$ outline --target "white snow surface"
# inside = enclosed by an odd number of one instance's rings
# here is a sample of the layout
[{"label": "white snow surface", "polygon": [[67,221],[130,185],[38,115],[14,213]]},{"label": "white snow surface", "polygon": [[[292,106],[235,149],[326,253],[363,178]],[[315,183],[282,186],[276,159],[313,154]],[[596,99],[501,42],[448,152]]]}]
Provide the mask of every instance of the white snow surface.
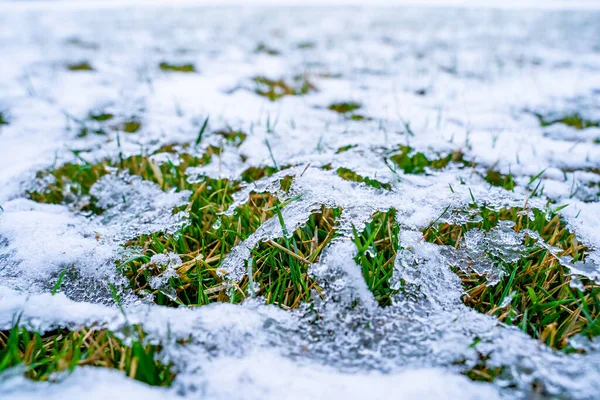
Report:
[{"label": "white snow surface", "polygon": [[[107,398],[302,399],[457,399],[528,398],[532,382],[540,382],[548,395],[592,400],[600,390],[600,349],[592,344],[584,355],[555,352],[516,329],[464,306],[459,279],[448,269],[447,254],[440,247],[421,240],[420,230],[448,209],[462,209],[474,198],[495,207],[527,205],[543,209],[550,198],[570,227],[592,251],[585,264],[572,264],[572,271],[600,281],[600,129],[577,130],[558,124],[543,128],[532,112],[557,116],[578,112],[588,120],[600,121],[600,13],[591,2],[581,2],[587,10],[562,9],[554,1],[549,8],[408,6],[387,8],[178,7],[155,1],[151,7],[113,5],[35,2],[2,4],[0,16],[0,111],[9,121],[0,130],[0,329],[9,329],[17,318],[28,328],[44,331],[60,327],[105,326],[119,333],[130,323],[141,323],[150,340],[162,343],[161,359],[173,363],[178,374],[171,388],[153,388],[114,371],[84,367],[52,383],[30,382],[14,369],[0,375],[0,398],[20,399]],[[155,184],[127,175],[105,175],[91,190],[106,212],[90,218],[67,205],[40,204],[26,198],[37,172],[82,158],[89,162],[151,152],[168,143],[193,143],[207,115],[211,132],[229,126],[249,134],[240,147],[224,144],[219,136],[206,133],[197,152],[213,144],[224,149],[209,165],[189,170],[190,181],[204,176],[236,178],[249,166],[295,165],[243,189],[231,209],[245,201],[250,191],[268,191],[283,197],[277,181],[283,176],[294,175],[290,196],[302,195],[282,211],[289,233],[322,205],[342,207],[341,237],[331,243],[310,270],[324,288],[325,299],[289,312],[252,297],[240,305],[214,304],[197,308],[169,308],[152,305],[132,294],[114,264],[127,255],[122,243],[139,234],[159,231],[176,232],[188,216],[171,210],[186,203],[189,193],[163,192]],[[403,248],[395,262],[394,284],[401,280],[420,286],[421,297],[397,295],[392,306],[380,308],[363,280],[350,236],[353,224],[359,230],[377,210],[395,209]],[[431,156],[461,149],[474,168],[451,167],[421,175],[408,175],[390,170],[381,153],[404,144]],[[252,76],[289,79],[305,73],[319,90],[303,96],[287,96],[273,103],[253,93]],[[242,279],[251,249],[261,241],[284,234],[278,220],[269,220],[228,255],[223,265],[231,279]],[[143,125],[138,133],[77,136],[76,120],[101,111],[113,113],[117,123],[136,117]],[[502,375],[491,384],[470,381],[459,372],[478,363],[480,354],[489,356],[488,365],[506,366]],[[340,179],[334,172],[339,166],[392,185],[391,192]],[[515,192],[491,186],[482,178],[489,167],[515,175]],[[371,119],[355,122],[327,109],[328,104],[353,100],[363,106],[357,111]],[[158,68],[161,62],[195,64],[196,73],[167,73]],[[498,229],[500,251],[511,252],[515,238]],[[530,179],[539,173],[543,195],[531,197]],[[126,318],[114,302],[107,283],[115,284],[123,303]],[[66,64],[89,61],[94,71],[68,71]],[[279,51],[280,55],[257,54],[254,50],[260,42]],[[62,270],[68,270],[58,293],[50,294]],[[470,238],[477,253],[478,239],[474,231]],[[345,152],[336,151],[346,145],[356,146]]]}]

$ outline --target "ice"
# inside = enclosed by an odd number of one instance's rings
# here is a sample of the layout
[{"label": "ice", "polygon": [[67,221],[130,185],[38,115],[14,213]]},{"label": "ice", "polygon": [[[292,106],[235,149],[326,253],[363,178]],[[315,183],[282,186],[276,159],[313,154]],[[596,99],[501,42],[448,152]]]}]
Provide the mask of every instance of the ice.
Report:
[{"label": "ice", "polygon": [[117,231],[115,239],[121,238],[130,239],[140,234],[161,231],[172,233],[186,223],[187,214],[182,211],[174,212],[174,207],[186,204],[191,193],[187,191],[176,192],[172,191],[166,192],[161,191],[155,183],[144,181],[139,177],[126,174],[110,174],[99,179],[91,188],[90,194],[97,198],[96,206],[106,211],[93,218],[94,221]]},{"label": "ice", "polygon": [[[521,207],[559,209],[568,227],[591,251],[585,262],[560,261],[573,272],[600,282],[600,151],[598,127],[581,130],[558,124],[542,127],[534,112],[553,118],[576,112],[591,120],[600,121],[600,14],[594,2],[504,2],[477,8],[462,1],[460,7],[417,6],[408,7],[273,8],[175,7],[168,3],[26,2],[1,4],[0,29],[0,110],[11,118],[0,129],[0,327],[7,330],[16,320],[31,330],[104,326],[124,337],[129,324],[140,323],[151,341],[162,343],[161,360],[172,362],[178,374],[171,388],[152,388],[110,370],[83,367],[51,384],[26,381],[16,369],[0,376],[0,398],[75,398],[84,390],[87,398],[420,398],[529,398],[533,382],[549,396],[591,399],[600,391],[600,346],[579,336],[570,345],[585,350],[584,355],[556,352],[517,329],[463,305],[460,279],[448,267],[448,263],[486,275],[490,285],[504,273],[491,259],[518,260],[524,235],[503,222],[488,232],[473,229],[465,235],[458,250],[425,242],[421,230],[434,221],[461,224],[482,218],[475,213],[463,213],[473,201],[490,208]],[[165,145],[200,158],[211,145],[221,150],[208,164],[185,171],[190,183],[206,177],[236,179],[249,167],[276,167],[280,172],[244,186],[225,214],[229,215],[253,193],[269,192],[290,203],[282,211],[285,228],[273,217],[226,255],[221,272],[232,282],[248,275],[246,259],[260,242],[290,234],[323,206],[342,208],[337,238],[326,246],[318,262],[309,269],[324,290],[298,309],[285,311],[253,295],[240,305],[222,304],[185,308],[160,307],[132,293],[116,264],[139,251],[122,246],[137,235],[156,232],[174,233],[189,220],[186,212],[173,212],[188,202],[191,192],[162,191],[156,184],[115,170],[95,182],[90,193],[104,211],[98,215],[84,215],[68,205],[41,204],[27,199],[26,191],[52,182],[35,180],[36,173],[82,158],[90,163],[148,154],[155,163],[180,163],[176,153],[151,154]],[[379,307],[354,260],[353,228],[361,232],[376,212],[396,211],[400,246],[389,285],[400,290],[389,307]],[[402,146],[408,146],[434,160],[460,149],[466,162],[416,176],[395,168],[387,158]],[[285,96],[274,103],[255,94],[254,76],[292,81],[303,73],[318,90],[303,96]],[[150,261],[165,271],[149,283],[169,295],[168,281],[181,261],[175,254],[157,254]],[[488,365],[506,367],[493,383],[475,383],[460,374],[486,356]],[[340,167],[392,186],[389,192],[342,179],[335,171]],[[483,179],[488,168],[513,176],[517,186],[511,191],[491,185]],[[330,103],[358,101],[361,122],[328,110]],[[248,134],[244,143],[229,143],[212,132],[230,127]],[[160,71],[159,63],[192,63],[198,72],[182,73]],[[134,118],[142,124],[137,133],[124,133],[116,127]],[[67,71],[66,64],[88,61],[94,71]],[[77,138],[79,122],[104,133]],[[254,53],[259,42],[280,51],[280,56]],[[90,112],[115,114],[109,122],[89,121]],[[294,177],[289,192],[281,190],[280,179]],[[108,284],[116,288],[125,316],[117,306]],[[197,144],[200,129],[208,116],[208,129]],[[56,294],[51,294],[61,272],[66,272]],[[530,196],[537,184],[540,195]]]}]

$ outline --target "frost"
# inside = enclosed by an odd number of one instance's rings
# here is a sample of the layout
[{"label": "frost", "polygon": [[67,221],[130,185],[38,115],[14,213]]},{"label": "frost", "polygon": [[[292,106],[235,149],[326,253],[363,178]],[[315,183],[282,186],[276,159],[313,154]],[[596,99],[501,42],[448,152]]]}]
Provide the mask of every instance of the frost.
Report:
[{"label": "frost", "polygon": [[[181,266],[182,262],[181,258],[176,253],[170,253],[166,254],[157,254],[151,257],[149,264],[155,265],[161,268],[162,272],[157,276],[153,276],[150,280],[149,284],[152,289],[159,289],[164,292],[167,290],[172,291],[172,289],[169,290],[168,281],[169,278],[173,278],[178,276],[176,270],[177,267]],[[145,264],[142,269],[148,267]]]}]

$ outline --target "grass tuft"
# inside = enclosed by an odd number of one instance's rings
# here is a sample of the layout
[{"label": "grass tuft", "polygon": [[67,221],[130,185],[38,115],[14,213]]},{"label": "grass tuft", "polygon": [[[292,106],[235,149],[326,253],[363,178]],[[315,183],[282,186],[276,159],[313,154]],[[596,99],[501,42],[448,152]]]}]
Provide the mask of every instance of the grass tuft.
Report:
[{"label": "grass tuft", "polygon": [[[559,215],[534,209],[529,216],[527,210],[516,207],[497,210],[473,205],[481,221],[457,225],[445,223],[430,226],[424,230],[424,237],[426,241],[459,249],[464,245],[462,238],[469,230],[476,229],[487,232],[501,221],[512,221],[516,232],[525,231],[525,238],[523,243],[524,255],[516,261],[506,261],[489,249],[481,249],[503,272],[497,285],[489,285],[485,275],[479,275],[469,268],[455,269],[466,291],[462,299],[465,304],[480,312],[496,316],[501,321],[510,325],[515,325],[531,336],[556,349],[568,349],[568,339],[578,334],[593,337],[600,334],[600,290],[594,282],[582,276],[574,276],[559,260],[564,257],[570,257],[575,262],[584,260],[588,251],[566,227]],[[546,247],[544,243],[558,249],[555,253]],[[529,231],[539,234],[539,240]]]},{"label": "grass tuft", "polygon": [[280,179],[279,182],[281,190],[286,193],[289,193],[291,186],[295,177],[289,175]]},{"label": "grass tuft", "polygon": [[54,168],[49,171],[38,172],[36,178],[42,182],[50,182],[41,189],[29,191],[25,194],[32,200],[40,203],[61,204],[68,204],[73,206],[83,212],[91,212],[95,214],[99,214],[103,211],[95,205],[95,199],[88,196],[91,188],[91,186],[103,176],[108,174],[107,165],[101,163],[93,165],[88,163],[77,164],[69,163],[58,168]]},{"label": "grass tuft", "polygon": [[92,71],[94,70],[92,66],[87,62],[81,62],[79,63],[67,64],[67,69],[71,71]]},{"label": "grass tuft", "polygon": [[141,128],[142,125],[140,121],[134,118],[124,122],[120,125],[120,128],[123,132],[128,133],[134,133],[138,132]]},{"label": "grass tuft", "polygon": [[100,122],[104,122],[112,119],[114,116],[113,114],[104,112],[99,112],[101,113],[90,113],[89,115],[89,119],[92,120]]},{"label": "grass tuft", "polygon": [[600,121],[593,121],[584,119],[579,113],[575,113],[563,116],[563,117],[554,119],[550,118],[538,113],[535,113],[542,127],[546,127],[558,123],[566,125],[574,128],[580,130],[590,127],[600,127]]},{"label": "grass tuft", "polygon": [[[329,208],[322,206],[320,212],[314,213],[304,225],[293,232],[291,236],[267,241],[262,243],[252,251],[254,266],[253,281],[259,285],[256,294],[265,297],[267,304],[276,304],[285,309],[298,307],[300,303],[310,301],[312,291],[320,293],[321,289],[315,280],[308,275],[308,268],[310,264],[318,262],[323,249],[336,235],[335,226],[341,213],[341,208]],[[283,227],[283,218],[279,208],[276,208],[277,215]]]},{"label": "grass tuft", "polygon": [[[238,301],[245,296],[245,291],[232,293],[219,268],[224,258],[233,247],[253,233],[261,224],[274,215],[273,207],[278,203],[277,199],[269,194],[259,193],[252,193],[247,203],[237,208],[232,216],[220,216],[233,201],[232,194],[239,190],[238,183],[223,180],[207,179],[195,189],[186,210],[191,214],[189,224],[174,235],[167,235],[161,232],[138,237],[126,244],[142,249],[140,255],[121,264],[120,269],[129,280],[134,291],[140,295],[152,295],[156,303],[162,305],[201,305],[216,301]],[[182,261],[173,271],[167,271],[172,267],[167,263],[156,263],[152,256],[175,252]],[[160,275],[168,276],[166,288],[153,287],[152,279]]]},{"label": "grass tuft", "polygon": [[361,108],[361,105],[357,103],[353,102],[340,102],[338,103],[334,103],[329,106],[328,105],[328,109],[334,111],[338,113],[343,114],[349,113]]},{"label": "grass tuft", "polygon": [[400,289],[393,289],[390,284],[390,280],[394,270],[394,264],[399,247],[398,236],[400,228],[395,219],[395,210],[391,210],[387,212],[377,212],[373,217],[372,222],[367,223],[364,230],[360,233],[354,229],[354,241],[358,249],[358,253],[354,260],[362,267],[362,273],[368,287],[372,292],[376,300],[383,307],[388,306],[392,304],[392,296],[402,290]]},{"label": "grass tuft", "polygon": [[391,190],[391,185],[388,183],[383,183],[377,180],[362,176],[357,174],[351,170],[346,168],[338,168],[337,173],[341,178],[345,180],[363,183],[374,188],[379,189]]},{"label": "grass tuft", "polygon": [[486,173],[485,180],[492,185],[501,187],[512,192],[516,184],[511,173],[504,175],[499,172],[492,169],[489,169]]},{"label": "grass tuft", "polygon": [[[249,201],[237,208],[232,216],[219,215],[233,202],[231,195],[240,188],[225,180],[207,180],[195,192],[187,209],[190,213],[190,224],[175,235],[154,234],[141,236],[127,244],[142,248],[142,254],[123,263],[120,268],[129,279],[135,292],[140,295],[152,295],[156,303],[162,305],[202,305],[217,301],[239,303],[250,294],[263,295],[269,304],[277,304],[284,308],[295,308],[300,302],[309,300],[311,290],[320,290],[307,274],[308,265],[317,261],[323,246],[334,237],[333,223],[341,211],[324,209],[318,214],[313,214],[305,225],[294,232],[290,238],[276,239],[262,243],[252,251],[252,280],[246,277],[239,282],[228,282],[223,270],[219,269],[226,255],[237,245],[260,227],[267,220],[277,214],[281,221],[281,205],[277,198],[267,193],[251,193]],[[175,252],[182,261],[175,266],[163,261],[164,257],[152,257]],[[152,283],[162,276],[167,284],[160,287]]]},{"label": "grass tuft", "polygon": [[438,169],[442,169],[449,165],[452,162],[466,165],[466,161],[463,159],[463,155],[461,151],[457,150],[445,156],[440,156],[440,158],[432,159],[427,158],[423,152],[414,152],[413,149],[407,146],[400,146],[400,152],[388,158],[396,165],[396,166],[408,174],[421,174],[426,173],[427,168]]},{"label": "grass tuft", "polygon": [[185,64],[174,64],[166,62],[162,62],[159,64],[159,68],[163,71],[168,72],[176,72],[189,73],[196,72],[196,69],[194,65],[189,63]]},{"label": "grass tuft", "polygon": [[253,80],[256,86],[254,90],[256,94],[267,98],[272,101],[274,101],[288,95],[295,96],[305,95],[311,92],[315,92],[317,89],[312,82],[311,83],[305,75],[298,75],[293,78],[291,82],[287,82],[282,79],[275,80],[262,76],[253,77]]},{"label": "grass tuft", "polygon": [[357,110],[363,106],[359,103],[351,102],[340,102],[338,103],[334,103],[329,106],[328,105],[328,109],[341,114],[345,114],[346,118],[355,121],[371,120],[372,119],[353,112]]},{"label": "grass tuft", "polygon": [[90,366],[117,369],[132,378],[154,386],[169,386],[175,378],[170,365],[165,365],[155,360],[155,355],[160,349],[158,345],[144,344],[144,334],[140,326],[134,326],[136,337],[130,345],[126,345],[110,331],[106,329],[84,328],[72,331],[61,329],[42,334],[16,326],[8,331],[0,331],[0,371],[19,365],[25,365],[25,376],[30,379],[40,381],[53,381],[58,373],[65,371],[71,372],[79,366]]},{"label": "grass tuft", "polygon": [[359,145],[353,144],[348,144],[350,145],[343,146],[337,149],[336,154],[342,153],[357,147]]},{"label": "grass tuft", "polygon": [[353,121],[368,121],[372,120],[372,118],[364,116],[364,115],[357,114],[353,114],[349,116],[349,119]]},{"label": "grass tuft", "polygon": [[259,54],[265,54],[273,56],[277,56],[281,53],[277,50],[270,47],[269,47],[263,43],[259,43],[261,44],[258,44],[254,51],[254,53]]}]

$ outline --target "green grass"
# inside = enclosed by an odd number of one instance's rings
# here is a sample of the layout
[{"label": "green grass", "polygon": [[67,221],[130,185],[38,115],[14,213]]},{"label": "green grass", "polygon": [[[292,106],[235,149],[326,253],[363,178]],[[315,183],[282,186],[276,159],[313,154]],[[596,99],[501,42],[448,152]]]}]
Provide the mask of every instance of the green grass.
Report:
[{"label": "green grass", "polygon": [[172,72],[191,73],[196,72],[196,69],[194,65],[189,63],[179,64],[174,64],[166,62],[162,62],[159,64],[159,68],[163,71],[168,72]]},{"label": "green grass", "polygon": [[110,113],[102,112],[98,112],[100,113],[90,113],[89,115],[89,119],[92,120],[99,122],[104,122],[110,120],[114,118],[114,115]]},{"label": "green grass", "polygon": [[[462,235],[473,228],[487,232],[502,220],[515,222],[514,230],[518,232],[527,229],[538,233],[544,242],[559,249],[556,257],[527,233],[523,245],[524,254],[517,262],[508,262],[487,250],[487,254],[504,272],[498,284],[489,287],[485,276],[470,270],[455,269],[462,282],[465,292],[462,302],[478,311],[493,316],[510,325],[516,325],[526,333],[556,349],[568,349],[568,339],[577,334],[593,337],[600,334],[600,290],[595,283],[581,276],[572,276],[567,268],[561,265],[557,257],[572,257],[573,261],[583,261],[588,251],[567,228],[558,214],[534,209],[530,218],[524,210],[516,207],[495,210],[482,206],[472,205],[482,221],[456,225],[445,223],[430,226],[424,229],[424,237],[428,242],[460,248]],[[581,283],[583,291],[570,286],[575,278]]]},{"label": "green grass", "polygon": [[134,133],[138,132],[141,128],[142,125],[140,121],[134,118],[124,122],[120,125],[120,130],[121,130],[126,133]]},{"label": "green grass", "polygon": [[371,178],[362,176],[357,174],[351,170],[346,168],[338,168],[337,173],[342,179],[351,181],[364,183],[369,186],[374,188],[379,189],[391,190],[391,185],[388,183],[383,183]]},{"label": "green grass", "polygon": [[363,276],[368,287],[373,294],[377,302],[383,307],[387,306],[392,304],[392,296],[402,289],[392,289],[389,282],[394,270],[394,264],[397,253],[400,248],[398,241],[398,236],[400,228],[395,219],[395,210],[391,210],[387,212],[379,212],[374,215],[372,221],[366,224],[365,229],[359,233],[354,228],[354,241],[357,247],[358,251],[355,261],[361,266]]},{"label": "green grass", "polygon": [[362,105],[358,103],[352,102],[340,102],[338,103],[334,103],[328,106],[329,110],[345,115],[349,120],[357,121],[370,120],[370,118],[364,116],[359,114],[353,113],[362,107]]},{"label": "green grass", "polygon": [[144,334],[140,326],[134,326],[135,336],[130,345],[126,345],[109,330],[96,328],[73,330],[60,329],[42,334],[16,326],[9,331],[0,331],[0,372],[20,364],[26,366],[24,374],[27,378],[38,381],[53,381],[57,373],[65,371],[71,372],[79,366],[89,366],[116,369],[123,372],[129,377],[154,386],[169,386],[175,378],[170,365],[165,365],[155,360],[155,354],[161,349],[158,345],[144,344]]},{"label": "green grass", "polygon": [[342,153],[347,151],[353,148],[355,148],[359,145],[353,144],[348,144],[350,145],[343,146],[337,149],[336,154]]},{"label": "green grass", "polygon": [[510,173],[505,175],[493,169],[489,169],[486,173],[485,180],[492,185],[501,187],[507,190],[512,191],[516,185],[513,175]]},{"label": "green grass", "polygon": [[449,165],[452,162],[466,165],[461,151],[457,150],[447,155],[440,155],[439,158],[431,159],[427,158],[423,152],[416,152],[411,148],[407,146],[401,146],[399,152],[389,157],[389,160],[392,161],[396,168],[400,169],[407,174],[422,174],[426,173],[428,168],[435,169],[442,169]]},{"label": "green grass", "polygon": [[[232,187],[228,181],[208,181],[198,190],[188,208],[192,222],[175,235],[154,234],[141,236],[127,244],[141,247],[144,251],[141,255],[126,261],[120,267],[131,283],[135,293],[142,295],[149,294],[153,296],[156,303],[163,305],[203,305],[215,302],[240,303],[250,294],[263,295],[269,304],[276,304],[284,308],[293,308],[310,299],[311,290],[321,290],[307,274],[308,265],[317,261],[322,249],[335,235],[333,226],[341,211],[322,208],[321,213],[313,214],[305,225],[297,229],[290,238],[275,239],[262,243],[252,251],[252,259],[249,268],[250,273],[239,282],[228,282],[226,274],[220,268],[225,256],[238,244],[252,233],[268,219],[275,216],[282,219],[281,208],[285,206],[274,196],[264,193],[252,193],[248,202],[237,208],[232,216],[219,216],[232,202],[231,194],[238,188]],[[163,272],[163,266],[150,263],[151,255],[172,252],[179,254],[183,262],[176,271],[177,276],[169,278],[168,283],[175,295],[170,295],[162,290],[153,290],[149,285],[151,278]],[[259,286],[255,289],[253,283]]]},{"label": "green grass", "polygon": [[308,77],[304,75],[297,75],[289,82],[282,79],[275,80],[262,76],[253,77],[253,81],[255,84],[255,93],[259,95],[267,98],[272,101],[277,100],[285,96],[299,96],[308,94],[317,90],[313,83],[309,81]]},{"label": "green grass", "polygon": [[273,56],[279,55],[280,53],[279,51],[270,47],[269,47],[263,43],[259,43],[261,44],[258,44],[254,51],[257,54],[265,54]]},{"label": "green grass", "polygon": [[372,118],[364,116],[365,115],[356,114],[352,114],[347,118],[353,121],[368,121],[372,120]]},{"label": "green grass", "polygon": [[82,62],[78,63],[67,64],[67,69],[71,71],[92,71],[95,69],[88,63],[90,62]]},{"label": "green grass", "polygon": [[334,103],[328,106],[328,109],[336,112],[342,114],[350,113],[362,107],[361,104],[353,102],[341,102],[337,103]]},{"label": "green grass", "polygon": [[546,117],[541,114],[535,113],[542,127],[546,127],[555,124],[560,123],[574,128],[580,130],[590,127],[600,127],[600,121],[595,121],[587,120],[578,113],[569,114],[564,116],[560,118],[554,119]]},{"label": "green grass", "polygon": [[[296,308],[302,302],[310,302],[312,290],[318,293],[322,290],[314,279],[309,276],[308,269],[310,264],[318,262],[323,249],[336,235],[335,226],[341,213],[341,208],[329,208],[322,206],[320,212],[312,214],[306,224],[295,230],[291,236],[267,241],[262,243],[256,248],[252,250],[253,264],[253,281],[257,283],[259,288],[256,294],[265,297],[267,304],[275,304],[285,309]],[[277,215],[283,227],[283,218],[278,208],[276,208]],[[242,285],[248,280],[244,279]]]},{"label": "green grass", "polygon": [[280,179],[279,182],[281,190],[286,193],[289,193],[293,180],[294,177],[289,175]]}]

